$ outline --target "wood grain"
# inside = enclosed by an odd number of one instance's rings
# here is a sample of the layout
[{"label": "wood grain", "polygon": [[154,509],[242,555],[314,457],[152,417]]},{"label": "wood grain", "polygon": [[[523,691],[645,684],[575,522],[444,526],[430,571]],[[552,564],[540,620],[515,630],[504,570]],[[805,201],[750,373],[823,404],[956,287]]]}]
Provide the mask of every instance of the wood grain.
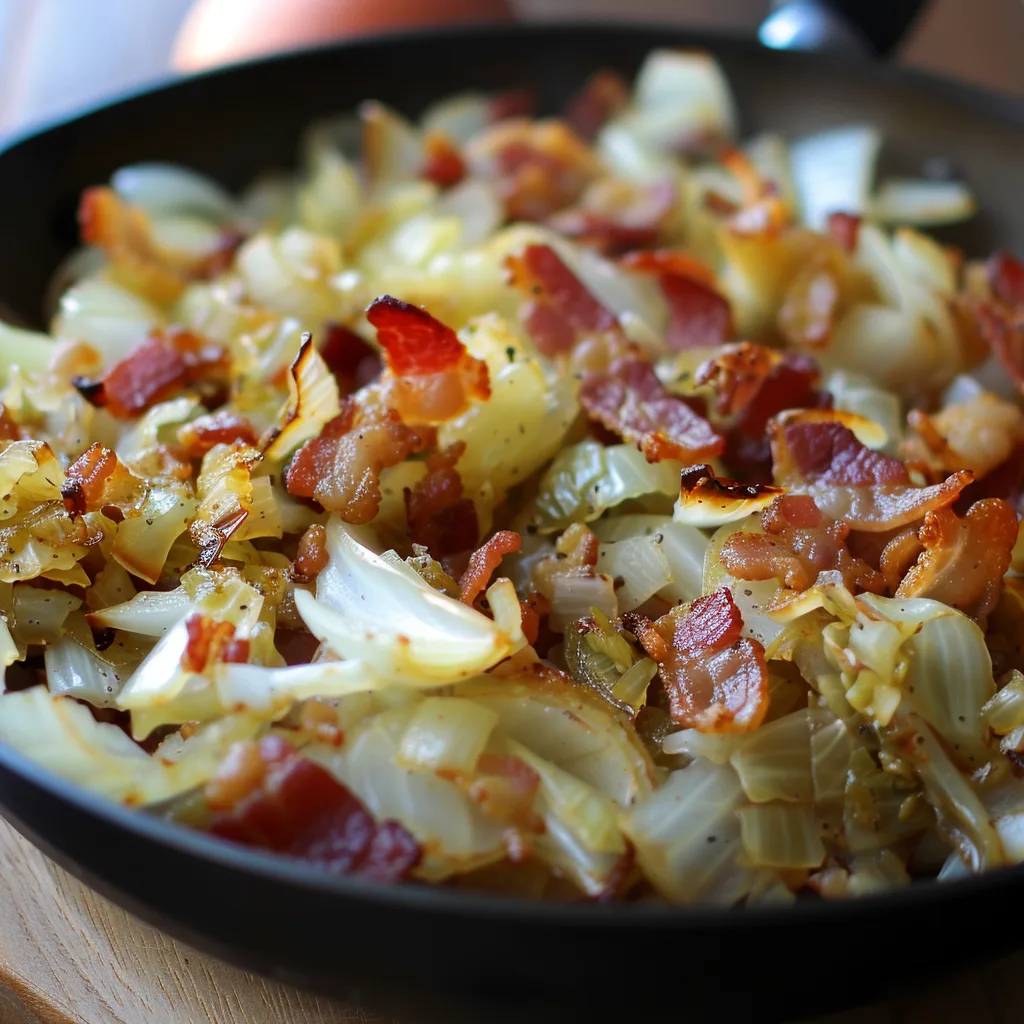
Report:
[{"label": "wood grain", "polygon": [[[276,1024],[388,1024],[389,1019],[258,978],[191,950],[135,919],[60,870],[0,819],[0,1023],[5,1024]],[[1024,999],[1024,956],[1023,952],[998,963],[875,1007],[822,1018],[812,1024],[1012,1024],[1021,1019],[1020,1007]]]}]

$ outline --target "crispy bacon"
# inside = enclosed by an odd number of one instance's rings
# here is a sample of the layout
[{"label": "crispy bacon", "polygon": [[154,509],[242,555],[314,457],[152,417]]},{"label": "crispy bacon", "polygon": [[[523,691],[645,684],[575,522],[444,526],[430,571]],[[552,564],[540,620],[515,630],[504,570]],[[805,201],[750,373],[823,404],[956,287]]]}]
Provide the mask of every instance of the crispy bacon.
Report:
[{"label": "crispy bacon", "polygon": [[626,625],[637,637],[647,654],[658,663],[660,677],[667,693],[672,717],[681,725],[706,733],[744,733],[758,728],[768,709],[768,674],[763,649],[759,643],[741,636],[742,616],[729,591],[724,589],[699,598],[685,611],[677,609],[653,623],[634,613],[626,617]]},{"label": "crispy bacon", "polygon": [[852,253],[857,249],[861,219],[859,215],[841,212],[834,212],[829,215],[827,221],[827,231],[843,248],[847,253]]},{"label": "crispy bacon", "polygon": [[285,473],[285,488],[291,495],[315,500],[325,509],[338,512],[345,521],[354,524],[366,524],[377,514],[381,498],[379,475],[383,469],[396,465],[415,452],[423,450],[428,438],[404,425],[393,411],[385,410],[369,414],[360,409],[350,396],[344,401],[341,413],[325,425],[319,436],[308,441],[297,451]]},{"label": "crispy bacon", "polygon": [[235,745],[204,792],[212,813],[209,832],[244,845],[266,849],[322,867],[334,874],[354,876],[378,882],[397,882],[406,879],[422,858],[422,849],[398,821],[376,822],[359,800],[326,769],[299,754],[285,739],[271,733],[257,743],[250,741]]},{"label": "crispy bacon", "polygon": [[907,484],[910,477],[905,465],[897,459],[867,447],[859,441],[853,431],[839,421],[785,422],[775,432],[776,439],[781,437],[777,469],[782,469],[785,477],[795,474],[806,482],[854,486]]},{"label": "crispy bacon", "polygon": [[307,585],[313,582],[328,564],[329,558],[326,546],[326,530],[322,524],[312,524],[305,532],[299,542],[295,558],[290,566],[290,575],[295,582]]},{"label": "crispy bacon", "polygon": [[1008,252],[998,250],[989,260],[986,269],[989,284],[996,298],[1001,302],[1010,307],[1024,306],[1024,264]]},{"label": "crispy bacon", "polygon": [[366,313],[368,321],[376,328],[378,341],[384,352],[385,365],[391,374],[390,389],[391,403],[404,422],[411,423],[439,423],[459,415],[467,409],[472,400],[485,401],[490,395],[489,377],[486,363],[470,356],[452,329],[419,308],[386,295],[372,302]]},{"label": "crispy bacon", "polygon": [[382,370],[382,361],[380,352],[355,332],[342,324],[329,321],[325,326],[325,335],[320,354],[330,370],[334,375],[343,393],[352,393],[377,378]]},{"label": "crispy bacon", "polygon": [[581,138],[591,142],[605,124],[626,109],[629,104],[629,88],[622,76],[616,71],[605,69],[596,72],[587,79],[582,90],[570,99],[566,112],[566,120]]},{"label": "crispy bacon", "polygon": [[602,173],[601,163],[590,147],[563,122],[514,119],[495,124],[467,146],[465,156],[472,171],[495,182],[510,220],[542,222],[556,212],[576,202],[588,184]]},{"label": "crispy bacon", "polygon": [[479,530],[475,505],[471,499],[463,495],[463,484],[456,466],[465,450],[465,442],[460,441],[441,452],[431,453],[426,462],[427,473],[412,489],[406,488],[404,494],[407,520],[412,541],[425,547],[435,559],[473,549],[478,542]]},{"label": "crispy bacon", "polygon": [[196,613],[189,616],[185,622],[188,639],[181,661],[182,668],[187,672],[202,673],[216,663],[246,662],[249,655],[249,640],[235,637],[235,628],[230,622],[216,621],[208,616]]},{"label": "crispy bacon", "polygon": [[421,176],[433,182],[442,188],[449,188],[460,182],[465,176],[467,168],[464,159],[456,146],[444,135],[438,132],[428,132],[424,140],[426,159],[420,172]]},{"label": "crispy bacon", "polygon": [[676,190],[672,182],[660,182],[645,186],[614,179],[600,179],[587,188],[579,204],[554,214],[547,222],[551,227],[581,244],[594,248],[607,255],[613,255],[655,244],[664,230],[675,206]]},{"label": "crispy bacon", "polygon": [[716,411],[723,416],[733,416],[746,411],[771,375],[784,362],[784,356],[778,352],[747,341],[725,346],[717,353],[698,367],[693,380],[698,385],[712,387],[716,393]]},{"label": "crispy bacon", "polygon": [[[879,569],[886,582],[886,588],[890,594],[895,594],[903,578],[916,561],[924,549],[915,527],[905,527],[885,542],[879,557]],[[859,534],[860,537],[869,538],[872,534]]]},{"label": "crispy bacon", "polygon": [[549,357],[568,352],[584,337],[610,333],[622,333],[617,320],[590,292],[554,251],[548,245],[527,245],[519,255],[510,255],[506,261],[511,283],[525,296],[521,309],[521,315],[525,328],[540,351]]},{"label": "crispy bacon", "polygon": [[949,508],[927,514],[917,536],[924,549],[895,592],[897,597],[920,597],[936,600],[958,609],[972,618],[984,629],[989,615],[999,600],[1018,532],[1018,517],[1007,503],[999,499],[987,499],[973,504],[962,520]]},{"label": "crispy bacon", "polygon": [[657,276],[661,290],[669,307],[669,324],[665,341],[671,351],[678,352],[693,348],[711,347],[723,344],[735,333],[729,301],[715,287],[714,274],[700,262],[684,253],[667,250],[630,253],[621,262],[628,269]]},{"label": "crispy bacon", "polygon": [[521,546],[521,537],[517,532],[501,529],[471,555],[467,568],[459,580],[460,598],[465,604],[472,605],[478,596],[486,590],[493,574],[497,569],[505,555],[519,551]]},{"label": "crispy bacon", "polygon": [[151,406],[167,399],[192,384],[208,395],[212,388],[221,393],[228,384],[230,371],[230,357],[224,348],[190,332],[179,330],[157,330],[122,360],[111,367],[100,381],[74,380],[75,387],[93,404],[104,407],[114,418],[127,419],[139,416]]},{"label": "crispy bacon", "polygon": [[635,443],[651,463],[670,458],[690,462],[716,456],[724,450],[725,440],[708,422],[681,399],[670,394],[661,383],[650,363],[640,359],[618,360],[607,372],[586,374],[581,384],[580,401],[587,415],[625,440]]},{"label": "crispy bacon", "polygon": [[21,435],[20,429],[12,417],[8,409],[0,402],[0,441],[7,440],[16,440],[20,439]]},{"label": "crispy bacon", "polygon": [[837,570],[842,574],[845,585],[853,592],[866,591],[879,594],[885,592],[885,578],[867,562],[852,556],[845,544],[851,529],[845,522],[834,522],[823,517],[811,496],[785,495],[778,498],[761,515],[764,533],[737,532],[728,537],[721,550],[720,561],[729,574],[744,580],[764,580],[774,578],[789,589],[802,591],[812,586],[821,571]]},{"label": "crispy bacon", "polygon": [[540,637],[544,618],[550,613],[550,601],[541,594],[535,591],[531,591],[525,600],[520,601],[522,624],[523,632],[529,644],[536,646]]},{"label": "crispy bacon", "polygon": [[222,409],[214,413],[203,415],[181,427],[178,432],[177,439],[183,455],[190,459],[199,460],[214,447],[221,444],[232,445],[238,443],[254,447],[258,439],[255,429],[249,419],[228,409]]},{"label": "crispy bacon", "polygon": [[109,501],[105,496],[108,482],[120,467],[121,476],[130,478],[130,473],[120,464],[115,452],[96,442],[67,468],[66,481],[61,487],[61,493],[65,507],[72,519],[103,507]]}]

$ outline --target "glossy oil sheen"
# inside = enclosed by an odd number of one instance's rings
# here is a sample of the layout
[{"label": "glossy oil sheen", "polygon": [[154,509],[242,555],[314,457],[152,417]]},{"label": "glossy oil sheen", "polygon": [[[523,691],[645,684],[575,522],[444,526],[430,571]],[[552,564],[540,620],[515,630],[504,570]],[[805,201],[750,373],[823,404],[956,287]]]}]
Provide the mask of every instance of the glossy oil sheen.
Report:
[{"label": "glossy oil sheen", "polygon": [[[541,905],[414,887],[383,889],[338,879],[166,825],[83,793],[0,745],[0,810],[17,828],[70,871],[129,909],[192,945],[264,975],[417,1020],[513,1021],[778,1020],[871,1000],[970,960],[994,956],[1019,942],[1006,913],[1024,894],[1024,868],[943,886],[924,883],[883,898],[748,911],[650,906]],[[605,66],[631,73],[655,45],[698,45],[717,53],[738,95],[744,132],[767,128],[793,134],[853,120],[877,124],[887,138],[886,169],[915,175],[930,158],[943,157],[971,184],[981,201],[983,215],[948,237],[978,256],[998,245],[1024,252],[1024,203],[1018,177],[1024,164],[1024,105],[940,81],[835,58],[768,52],[744,41],[690,36],[662,28],[536,26],[398,37],[332,47],[220,71],[127,99],[21,141],[0,155],[0,310],[38,324],[48,275],[76,239],[74,214],[80,192],[127,163],[161,159],[194,167],[237,189],[267,167],[288,167],[305,123],[374,96],[413,116],[430,100],[461,89],[535,88],[542,110],[555,112],[591,71]]]}]

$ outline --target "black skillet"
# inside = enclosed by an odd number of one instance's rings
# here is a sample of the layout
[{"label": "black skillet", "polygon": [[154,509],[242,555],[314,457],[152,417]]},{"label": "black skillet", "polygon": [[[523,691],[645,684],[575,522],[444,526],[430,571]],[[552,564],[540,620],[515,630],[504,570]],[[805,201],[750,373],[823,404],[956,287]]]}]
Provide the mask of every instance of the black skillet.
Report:
[{"label": "black skillet", "polygon": [[[539,905],[415,887],[385,889],[329,877],[122,809],[57,779],[0,744],[0,808],[16,828],[68,870],[129,909],[192,945],[264,975],[372,1007],[449,1021],[515,1020],[779,1019],[881,998],[892,989],[1013,946],[1013,904],[1024,897],[1024,867],[944,886],[922,883],[889,896],[838,904],[802,903],[793,908],[738,911],[660,906]],[[0,155],[0,302],[30,321],[38,321],[47,277],[75,241],[74,212],[79,193],[122,165],[147,160],[179,161],[238,188],[263,169],[292,162],[300,130],[309,120],[376,97],[414,115],[432,98],[469,87],[488,89],[532,86],[543,109],[556,111],[591,71],[608,66],[632,73],[650,48],[671,44],[704,46],[718,55],[738,95],[744,127],[796,133],[854,120],[880,126],[895,170],[918,173],[929,158],[944,157],[973,185],[985,212],[956,240],[978,255],[998,244],[1024,251],[1024,210],[1019,171],[1024,165],[1024,104],[858,58],[771,52],[750,41],[699,36],[663,28],[524,26],[497,30],[446,31],[335,46],[228,69],[137,95],[24,139]],[[913,5],[859,0],[839,6],[876,16],[865,33],[878,49],[892,43]],[[850,35],[824,19],[789,33],[850,43]]]}]

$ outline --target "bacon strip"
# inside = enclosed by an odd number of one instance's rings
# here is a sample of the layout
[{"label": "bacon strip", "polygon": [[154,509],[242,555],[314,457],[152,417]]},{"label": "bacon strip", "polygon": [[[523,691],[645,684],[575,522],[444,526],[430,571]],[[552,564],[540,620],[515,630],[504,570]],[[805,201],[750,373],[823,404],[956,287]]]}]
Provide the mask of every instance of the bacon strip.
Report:
[{"label": "bacon strip", "polygon": [[845,585],[854,593],[865,591],[880,594],[886,590],[884,577],[868,563],[851,555],[845,544],[851,529],[845,522],[834,522],[823,517],[812,497],[800,495],[787,495],[778,498],[761,515],[764,533],[737,532],[727,538],[720,555],[721,565],[734,577],[746,580],[776,579],[785,587],[801,592],[813,586],[820,572],[835,570],[842,574]]},{"label": "bacon strip", "polygon": [[997,604],[1003,588],[1003,578],[1010,565],[1012,551],[1018,537],[1018,519],[1012,508],[1001,499],[986,499],[973,504],[962,520],[949,508],[927,514],[917,536],[924,549],[898,586],[895,596],[929,598],[959,609],[985,629],[989,615]]},{"label": "bacon strip", "polygon": [[222,409],[214,413],[201,416],[181,427],[178,432],[177,439],[183,455],[191,459],[200,459],[216,446],[222,444],[232,445],[238,443],[254,447],[259,439],[250,420],[228,409]]},{"label": "bacon strip", "polygon": [[290,568],[290,575],[295,582],[308,585],[312,583],[327,566],[329,559],[326,543],[326,528],[320,524],[313,524],[308,528],[300,539],[296,555]]},{"label": "bacon strip", "polygon": [[385,365],[392,375],[390,396],[393,407],[404,421],[410,423],[439,423],[459,415],[468,408],[472,400],[484,401],[491,396],[487,364],[471,356],[452,330],[424,310],[386,295],[372,302],[366,313],[368,321],[376,328],[378,341],[384,352]]},{"label": "bacon strip", "polygon": [[202,673],[216,663],[230,663],[247,662],[249,655],[249,639],[235,637],[235,628],[230,622],[216,621],[207,615],[193,614],[186,619],[187,645],[181,660],[182,668],[187,672]]},{"label": "bacon strip", "polygon": [[549,218],[548,224],[556,230],[582,244],[608,255],[612,255],[654,245],[665,228],[676,202],[676,189],[672,182],[660,182],[644,186],[614,179],[600,179],[588,188],[578,205],[559,212]]},{"label": "bacon strip", "polygon": [[571,99],[566,110],[566,120],[581,138],[591,142],[605,124],[628,107],[630,96],[628,85],[618,72],[605,69],[596,72],[587,79],[582,90]]},{"label": "bacon strip", "polygon": [[699,598],[684,612],[676,610],[653,623],[635,614],[626,617],[628,627],[636,636],[648,655],[658,663],[659,673],[668,695],[671,715],[680,725],[706,733],[741,733],[755,730],[761,724],[768,709],[767,668],[763,647],[755,641],[741,637],[742,616],[729,591],[723,588],[715,593]]},{"label": "bacon strip", "polygon": [[151,406],[167,399],[188,386],[194,385],[208,392],[211,387],[220,392],[228,385],[230,372],[230,357],[224,348],[187,331],[159,331],[154,332],[125,358],[111,367],[100,381],[90,381],[77,378],[72,383],[92,404],[104,407],[114,418],[127,419],[139,416]]},{"label": "bacon strip", "polygon": [[432,181],[443,189],[449,188],[460,182],[465,176],[467,169],[466,164],[458,148],[444,135],[438,132],[428,132],[424,139],[424,145],[426,153],[424,164],[420,172],[420,176]]},{"label": "bacon strip", "polygon": [[853,253],[857,247],[859,236],[859,230],[862,218],[858,215],[841,212],[834,212],[829,215],[827,221],[827,231],[843,248],[847,253]]},{"label": "bacon strip", "polygon": [[472,605],[478,596],[486,590],[493,574],[497,569],[505,555],[519,551],[521,546],[521,537],[517,532],[501,529],[471,555],[468,566],[459,581],[460,598],[465,604]]},{"label": "bacon strip", "polygon": [[694,348],[712,347],[723,344],[735,334],[730,303],[715,287],[714,275],[707,267],[686,254],[669,250],[655,250],[628,254],[622,261],[627,269],[657,276],[661,290],[669,307],[670,316],[666,339],[667,347],[674,353]]},{"label": "bacon strip", "polygon": [[691,462],[719,455],[724,450],[725,440],[708,422],[681,399],[670,394],[661,383],[650,363],[640,359],[618,360],[606,373],[589,373],[581,383],[580,402],[589,416],[625,440],[635,443],[651,462],[669,459]]},{"label": "bacon strip", "polygon": [[621,332],[615,316],[598,301],[552,249],[546,245],[527,245],[519,255],[510,255],[506,261],[511,283],[524,295],[521,314],[524,326],[537,347],[544,355],[551,356],[569,352],[577,342],[588,336]]},{"label": "bacon strip", "polygon": [[378,378],[383,366],[380,352],[355,332],[342,324],[330,322],[325,325],[325,335],[320,354],[337,380],[343,393],[351,393]]},{"label": "bacon strip", "polygon": [[325,425],[319,436],[308,441],[297,451],[285,472],[285,489],[294,496],[313,499],[325,509],[338,512],[345,521],[354,524],[366,524],[376,515],[381,500],[380,475],[383,469],[396,465],[426,446],[427,438],[401,423],[394,412],[386,411],[373,418],[360,410],[351,396],[344,401],[341,413]]},{"label": "bacon strip", "polygon": [[130,473],[119,461],[115,452],[96,442],[67,468],[66,481],[61,487],[61,493],[65,507],[72,519],[103,507],[108,501],[105,495],[115,473],[120,469],[118,476],[127,481],[134,481]]},{"label": "bacon strip", "polygon": [[425,546],[435,559],[473,549],[478,542],[479,530],[475,505],[471,499],[463,495],[463,484],[456,466],[465,449],[465,442],[460,441],[441,452],[431,453],[426,462],[427,474],[411,489],[405,488],[404,495],[407,519],[411,538],[414,543]]},{"label": "bacon strip", "polygon": [[410,833],[397,821],[376,822],[359,800],[327,770],[299,754],[285,739],[272,734],[255,743],[236,744],[205,792],[212,812],[209,832],[239,844],[266,849],[322,867],[334,874],[353,876],[379,882],[397,882],[406,879],[422,858],[422,849]]},{"label": "bacon strip", "polygon": [[909,482],[909,474],[904,464],[897,459],[871,449],[862,444],[848,427],[837,421],[786,422],[775,435],[781,434],[780,454],[785,452],[785,458],[779,460],[781,469],[787,462],[793,466],[792,471],[807,482],[853,486],[905,484]]}]

